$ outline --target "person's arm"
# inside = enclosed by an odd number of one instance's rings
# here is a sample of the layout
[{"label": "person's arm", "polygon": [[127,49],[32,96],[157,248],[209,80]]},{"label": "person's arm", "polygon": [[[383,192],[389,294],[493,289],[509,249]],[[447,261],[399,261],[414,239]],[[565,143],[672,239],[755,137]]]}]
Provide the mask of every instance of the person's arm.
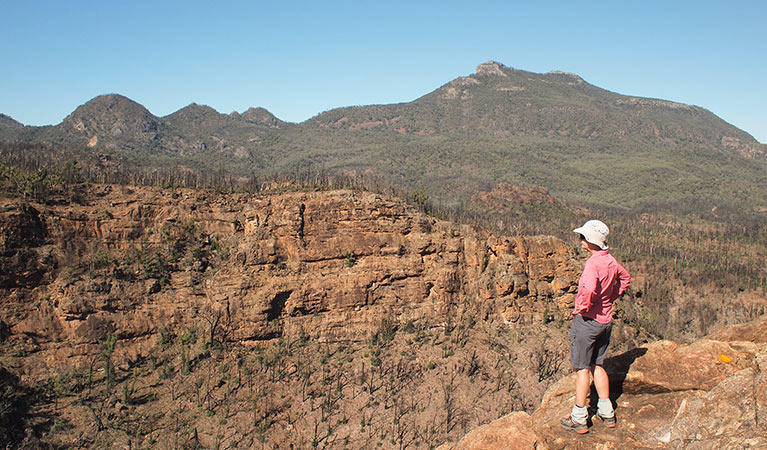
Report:
[{"label": "person's arm", "polygon": [[629,272],[625,268],[618,264],[618,276],[620,283],[618,294],[619,296],[623,294],[630,284],[631,278]]},{"label": "person's arm", "polygon": [[589,310],[592,304],[594,296],[595,298],[598,279],[595,267],[587,263],[579,281],[578,291],[575,302],[574,315],[580,314]]}]

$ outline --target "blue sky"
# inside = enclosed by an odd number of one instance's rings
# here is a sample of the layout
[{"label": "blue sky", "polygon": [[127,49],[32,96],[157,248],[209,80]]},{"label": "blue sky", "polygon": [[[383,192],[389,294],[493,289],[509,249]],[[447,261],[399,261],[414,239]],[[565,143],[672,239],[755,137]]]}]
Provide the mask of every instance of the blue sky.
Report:
[{"label": "blue sky", "polygon": [[559,70],[576,73],[590,83],[621,94],[658,98],[702,106],[767,144],[767,1],[530,2],[500,1],[288,1],[213,2],[181,1],[74,1],[0,0],[0,111],[27,125],[57,124],[79,105],[100,94],[120,93],[144,105],[155,115],[165,116],[193,102],[209,105],[225,113],[262,105],[283,120],[299,122],[328,109],[343,106],[408,102],[457,77],[469,74],[481,63],[492,59],[514,68],[538,72]]}]

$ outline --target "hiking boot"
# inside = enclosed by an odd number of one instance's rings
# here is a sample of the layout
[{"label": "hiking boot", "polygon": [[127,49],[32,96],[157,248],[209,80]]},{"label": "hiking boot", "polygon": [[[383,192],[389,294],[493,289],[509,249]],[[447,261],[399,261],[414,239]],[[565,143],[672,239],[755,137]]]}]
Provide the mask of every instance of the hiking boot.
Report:
[{"label": "hiking boot", "polygon": [[560,423],[565,429],[574,431],[579,434],[585,434],[589,432],[587,423],[580,423],[573,421],[571,416],[564,417],[566,418],[561,419]]},{"label": "hiking boot", "polygon": [[611,416],[603,416],[597,412],[596,417],[600,419],[607,428],[615,428],[616,426],[616,419],[614,414]]}]

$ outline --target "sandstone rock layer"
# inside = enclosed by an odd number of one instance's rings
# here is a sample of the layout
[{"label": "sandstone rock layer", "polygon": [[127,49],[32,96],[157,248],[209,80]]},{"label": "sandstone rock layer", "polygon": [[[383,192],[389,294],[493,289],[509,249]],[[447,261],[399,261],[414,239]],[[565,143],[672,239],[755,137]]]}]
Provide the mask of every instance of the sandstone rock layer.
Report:
[{"label": "sandstone rock layer", "polygon": [[141,358],[145,350],[156,343],[165,327],[180,329],[201,321],[230,340],[247,344],[302,333],[327,341],[365,339],[385,321],[441,326],[470,309],[478,318],[503,320],[512,325],[565,319],[571,310],[580,265],[563,242],[553,237],[500,237],[432,218],[399,201],[371,193],[338,191],[219,195],[210,192],[139,187],[94,186],[82,205],[21,205],[5,198],[0,205],[3,312],[0,318],[14,336],[21,336],[49,366],[85,363],[99,353],[99,344],[112,332],[120,337],[116,353],[128,361]]}]

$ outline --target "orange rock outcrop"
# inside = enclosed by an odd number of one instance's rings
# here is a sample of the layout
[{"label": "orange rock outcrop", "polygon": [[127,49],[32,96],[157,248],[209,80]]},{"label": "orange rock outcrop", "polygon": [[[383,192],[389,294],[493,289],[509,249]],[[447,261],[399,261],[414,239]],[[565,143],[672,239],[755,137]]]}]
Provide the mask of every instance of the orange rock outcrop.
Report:
[{"label": "orange rock outcrop", "polygon": [[588,435],[578,435],[559,426],[559,419],[569,414],[574,400],[574,376],[567,376],[549,388],[539,408],[532,414],[516,412],[474,430],[457,443],[444,444],[439,450],[517,449],[642,449],[661,448],[682,449],[767,448],[767,379],[764,374],[767,370],[767,316],[754,322],[733,326],[688,345],[680,345],[670,341],[658,341],[608,359],[605,365],[611,377],[612,398],[616,404],[617,428],[607,429],[597,419]]},{"label": "orange rock outcrop", "polygon": [[[2,258],[4,301],[2,320],[13,334],[23,335],[43,346],[36,356],[51,366],[79,363],[98,354],[99,344],[111,332],[121,336],[116,353],[128,359],[139,358],[159,340],[162,327],[184,327],[201,318],[225,331],[229,339],[246,344],[301,333],[327,341],[364,339],[385,320],[440,326],[470,306],[481,319],[490,318],[514,324],[526,324],[567,318],[572,305],[580,266],[563,242],[550,236],[499,238],[466,226],[436,220],[399,201],[372,193],[347,191],[295,192],[221,195],[202,191],[142,187],[93,186],[84,205],[21,206],[8,199],[2,200]],[[172,230],[187,230],[185,239],[216,258],[176,262],[159,275],[150,256],[154,248],[173,252]],[[139,258],[145,275],[125,276],[124,261]],[[105,265],[113,269],[106,275],[98,269]]]}]

